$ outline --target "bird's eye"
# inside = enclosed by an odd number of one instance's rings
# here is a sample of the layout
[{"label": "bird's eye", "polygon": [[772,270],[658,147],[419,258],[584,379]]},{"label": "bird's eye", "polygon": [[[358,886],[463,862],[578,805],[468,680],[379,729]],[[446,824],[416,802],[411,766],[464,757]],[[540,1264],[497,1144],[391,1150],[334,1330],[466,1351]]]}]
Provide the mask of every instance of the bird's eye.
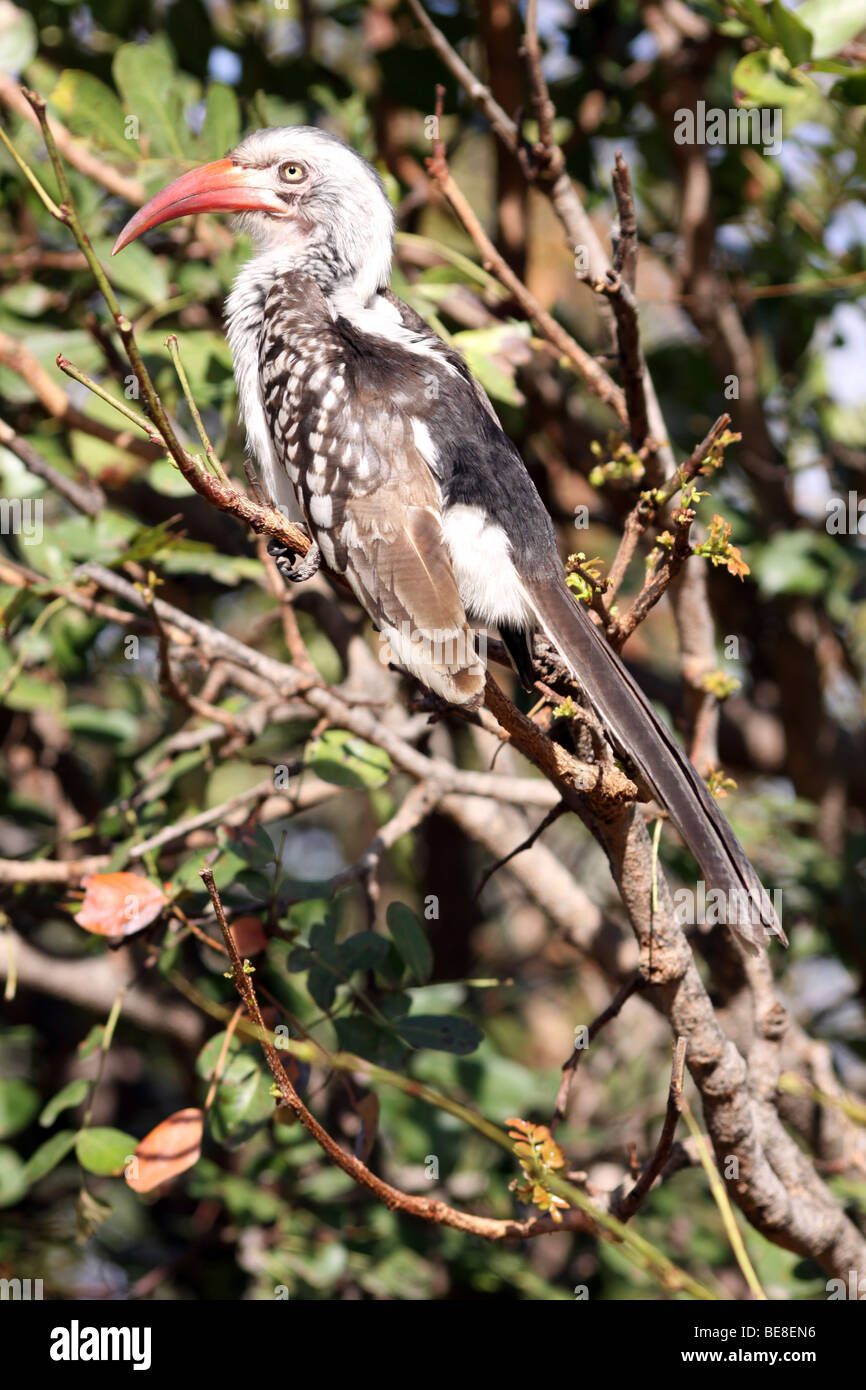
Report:
[{"label": "bird's eye", "polygon": [[303,165],[296,162],[289,162],[280,166],[279,171],[280,178],[287,183],[300,183],[306,176],[306,171]]}]

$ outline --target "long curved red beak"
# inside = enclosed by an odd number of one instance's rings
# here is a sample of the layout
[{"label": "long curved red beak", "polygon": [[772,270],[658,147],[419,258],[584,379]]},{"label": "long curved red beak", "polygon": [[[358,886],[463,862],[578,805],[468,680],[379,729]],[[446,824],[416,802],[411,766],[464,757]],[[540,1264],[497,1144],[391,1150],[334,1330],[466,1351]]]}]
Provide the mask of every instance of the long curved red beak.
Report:
[{"label": "long curved red beak", "polygon": [[184,174],[148,201],[124,226],[112,249],[114,255],[147,230],[162,223],[191,214],[210,212],[262,211],[287,215],[289,210],[276,193],[263,185],[263,171],[235,165],[228,157]]}]

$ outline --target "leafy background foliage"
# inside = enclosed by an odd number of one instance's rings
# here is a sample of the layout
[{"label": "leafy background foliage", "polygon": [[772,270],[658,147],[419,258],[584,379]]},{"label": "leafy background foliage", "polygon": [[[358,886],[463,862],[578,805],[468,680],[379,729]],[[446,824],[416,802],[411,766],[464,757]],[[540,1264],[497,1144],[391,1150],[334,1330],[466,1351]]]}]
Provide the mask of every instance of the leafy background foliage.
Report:
[{"label": "leafy background foliage", "polygon": [[[294,718],[272,724],[226,760],[217,739],[180,752],[172,740],[186,717],[159,693],[157,640],[142,632],[132,661],[123,626],[3,584],[7,644],[0,653],[5,771],[0,840],[8,858],[109,851],[108,871],[141,872],[173,908],[133,941],[137,973],[168,1002],[184,981],[200,1022],[198,1039],[115,1014],[97,1027],[81,1003],[27,989],[8,1001],[0,1047],[0,1263],[66,1297],[273,1298],[276,1288],[305,1299],[570,1299],[577,1284],[605,1300],[664,1296],[616,1247],[562,1234],[509,1249],[410,1221],[368,1199],[279,1111],[257,1049],[206,1014],[236,1006],[224,959],[201,938],[207,900],[197,873],[206,855],[230,914],[254,919],[254,980],[276,1021],[430,1084],[494,1120],[548,1120],[573,1033],[608,1002],[604,980],[506,874],[475,898],[485,857],[440,814],[388,853],[375,932],[368,927],[357,885],[328,889],[394,812],[406,788],[384,753],[348,734]],[[848,1087],[863,1092],[864,865],[864,549],[859,536],[827,534],[827,499],[858,491],[866,464],[864,182],[862,7],[824,1],[692,5],[706,29],[699,96],[725,109],[740,99],[783,109],[784,145],[778,160],[735,145],[711,149],[712,218],[697,234],[746,319],[757,378],[758,413],[742,419],[723,391],[724,368],[699,303],[707,285],[678,282],[678,193],[684,173],[671,140],[665,67],[641,5],[625,0],[582,11],[552,0],[541,9],[557,135],[601,229],[610,223],[609,167],[615,146],[626,151],[639,204],[643,341],[679,455],[727,408],[746,439],[700,511],[707,523],[721,506],[752,570],[742,589],[723,572],[709,579],[722,633],[744,634],[721,744],[725,763],[750,792],[728,800],[736,827],[770,883],[781,886],[794,947],[777,969],[796,1016],[831,1045]],[[257,125],[323,123],[379,164],[401,218],[395,288],[464,350],[524,453],[571,549],[573,506],[591,506],[580,548],[610,562],[624,506],[622,489],[587,482],[612,421],[543,354],[454,222],[421,191],[434,84],[444,79],[454,173],[491,228],[506,183],[490,134],[444,74],[406,11],[388,5],[95,2],[81,7],[38,0],[27,9],[0,8],[0,69],[42,92],[54,114],[104,163],[152,193],[185,167],[220,156]],[[9,554],[57,585],[89,558],[114,567],[134,557],[160,575],[162,596],[281,657],[287,656],[252,541],[196,497],[174,467],[46,416],[33,382],[0,354],[3,413],[64,474],[83,469],[109,497],[98,518],[81,518],[5,449],[0,456],[4,497],[43,497],[46,525],[39,545],[4,536]],[[163,343],[172,330],[214,446],[238,477],[243,453],[220,306],[248,249],[217,222],[162,230],[109,264],[107,253],[129,205],[72,168],[73,194],[165,400],[194,448],[194,430]],[[446,1199],[502,1217],[513,1214],[516,1162],[452,1116],[396,1089],[366,1087],[294,1061],[293,1080],[325,1123],[409,1190],[425,1192],[431,1155]],[[107,373],[94,288],[69,239],[2,154],[0,330],[55,377],[59,352],[123,399],[123,384]],[[602,1188],[617,1180],[629,1142],[643,1158],[653,1146],[669,1082],[665,1028],[635,1000],[634,1024],[594,1043],[558,1144]],[[129,849],[165,825],[223,803],[293,760],[340,794],[295,817],[221,830],[215,844],[153,851],[132,865]],[[640,1216],[642,1233],[699,1276],[741,1292],[728,1242],[699,1168],[656,1191]],[[600,348],[600,329],[545,205],[533,194],[523,208],[528,283],[581,339]],[[209,1101],[202,1157],[157,1200],[137,1196],[119,1175],[144,1135],[168,1116]],[[45,885],[4,888],[6,920],[48,954],[84,961],[111,953],[72,918],[82,905]],[[675,635],[661,610],[628,652],[654,697],[676,707]],[[821,1271],[749,1233],[751,1258],[771,1296],[823,1297]],[[576,824],[559,823],[547,840],[592,895],[617,916],[604,866]],[[437,22],[482,73],[488,65],[475,8],[458,0],[433,8]],[[311,658],[326,681],[341,679],[340,657],[324,626],[301,604],[298,621]],[[57,194],[36,131],[10,116],[15,145]],[[113,431],[113,408],[72,385],[71,403]],[[489,311],[480,328],[454,317],[454,296],[472,295]],[[863,1210],[863,1182],[832,1178],[855,1214]],[[671,844],[664,859],[689,882],[685,856]]]}]

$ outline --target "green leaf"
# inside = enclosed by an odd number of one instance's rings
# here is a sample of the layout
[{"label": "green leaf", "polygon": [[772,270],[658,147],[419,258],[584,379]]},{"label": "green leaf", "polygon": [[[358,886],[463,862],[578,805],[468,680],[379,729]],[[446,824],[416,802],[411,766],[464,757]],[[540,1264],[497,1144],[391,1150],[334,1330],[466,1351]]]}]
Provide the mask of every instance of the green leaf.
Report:
[{"label": "green leaf", "polygon": [[813,53],[814,58],[824,58],[834,55],[866,26],[866,16],[862,0],[805,0],[797,12],[798,21],[810,30],[814,36]]},{"label": "green leaf", "polygon": [[402,1038],[413,1047],[466,1055],[474,1052],[483,1040],[483,1036],[474,1023],[461,1017],[448,1015],[413,1015],[393,1020],[395,1029]]},{"label": "green leaf", "polygon": [[463,353],[471,370],[493,398],[515,406],[521,405],[525,399],[516,384],[515,375],[518,366],[530,360],[531,352],[529,345],[531,330],[529,325],[509,322],[482,329],[464,330],[453,335],[452,344]]},{"label": "green leaf", "polygon": [[322,780],[341,787],[374,789],[383,786],[390,776],[391,764],[388,755],[380,749],[344,729],[328,729],[323,735],[307,745],[304,751],[304,761]]},{"label": "green leaf", "polygon": [[731,0],[731,6],[750,31],[768,43],[773,43],[773,30],[765,9],[757,0]]},{"label": "green leaf", "polygon": [[330,969],[319,965],[313,965],[309,971],[307,981],[307,988],[311,997],[322,1011],[328,1012],[333,1006],[339,981]]},{"label": "green leaf", "polygon": [[186,129],[183,112],[183,102],[175,70],[164,45],[152,40],[143,44],[129,43],[120,47],[115,54],[112,66],[114,79],[130,115],[137,117],[139,124],[139,138],[151,158],[165,156],[184,161],[187,155],[180,134]]},{"label": "green leaf", "polygon": [[80,705],[67,708],[63,713],[62,724],[72,733],[83,735],[111,744],[126,743],[133,747],[139,736],[141,728],[139,716],[131,711],[118,708],[107,709],[94,705]]},{"label": "green leaf", "polygon": [[807,528],[776,533],[765,545],[755,547],[750,554],[754,576],[762,592],[771,598],[783,593],[815,596],[829,589],[834,572],[840,562],[840,555],[833,540],[828,535],[818,535]]},{"label": "green leaf", "polygon": [[63,1110],[77,1106],[86,1098],[90,1089],[90,1083],[86,1080],[80,1079],[70,1082],[65,1086],[47,1103],[39,1117],[39,1125],[46,1128],[51,1126]]},{"label": "green leaf", "polygon": [[380,1001],[379,1006],[381,1012],[386,1018],[391,1019],[405,1016],[410,1012],[412,1004],[411,996],[403,990],[397,993],[388,995]]},{"label": "green leaf", "polygon": [[27,1128],[39,1110],[40,1100],[39,1093],[35,1087],[25,1080],[14,1078],[0,1079],[0,1139],[5,1139]]},{"label": "green leaf", "polygon": [[415,979],[422,983],[430,979],[433,967],[433,953],[427,936],[419,920],[407,906],[398,902],[392,902],[387,909],[386,921],[389,933],[403,961]]},{"label": "green leaf", "polygon": [[[195,1063],[196,1073],[202,1078],[209,1081],[213,1076],[226,1043],[226,1031],[222,1030],[210,1038],[200,1051]],[[242,1042],[233,1034],[226,1050],[226,1058],[231,1058],[239,1054],[242,1048]]]},{"label": "green leaf", "polygon": [[339,1049],[398,1070],[402,1067],[407,1056],[406,1045],[399,1039],[364,1016],[357,1014],[350,1017],[337,1018],[334,1023]]},{"label": "green leaf", "polygon": [[0,9],[0,72],[17,76],[30,62],[37,50],[38,40],[36,23],[28,12],[11,4],[7,4]]},{"label": "green leaf", "polygon": [[275,846],[270,836],[262,824],[257,824],[253,832],[245,838],[230,838],[223,828],[218,833],[218,841],[222,848],[230,851],[249,866],[261,869],[271,869],[275,862]]},{"label": "green leaf", "polygon": [[208,1118],[210,1130],[219,1143],[235,1145],[246,1142],[253,1132],[270,1118],[276,1104],[270,1093],[270,1081],[254,1057],[247,1051],[232,1058],[221,1077]]},{"label": "green leaf", "polygon": [[5,288],[0,296],[4,308],[19,316],[27,318],[38,318],[52,305],[52,293],[42,286],[29,282],[21,282]]},{"label": "green leaf", "polygon": [[166,268],[162,259],[156,256],[140,241],[135,241],[125,248],[122,255],[111,258],[112,238],[93,238],[94,248],[112,284],[141,302],[150,306],[161,304],[169,298],[169,286]]},{"label": "green leaf", "polygon": [[303,973],[310,969],[314,962],[313,954],[306,945],[298,945],[287,950],[287,943],[276,940],[270,943],[268,957],[270,963],[278,963],[279,955],[283,957],[282,963],[289,973]]},{"label": "green leaf", "polygon": [[[225,338],[211,330],[191,331],[184,332],[181,344],[181,356],[193,395],[200,407],[234,400],[232,357]],[[141,346],[146,353],[164,359],[164,329],[142,335]],[[173,379],[173,372],[164,365],[163,370],[167,379]],[[192,431],[192,421],[188,420],[187,430]]]},{"label": "green leaf", "polygon": [[[246,884],[250,882],[248,866],[244,860],[230,848],[222,851],[216,862],[212,865],[216,887],[221,893],[232,889],[236,882],[241,881]],[[206,895],[206,890],[200,876],[201,869],[206,865],[203,856],[199,853],[184,861],[179,868],[172,876],[172,881],[175,887],[181,887],[196,894]],[[263,885],[265,897],[269,894],[270,883],[257,873],[254,878]]]},{"label": "green leaf", "polygon": [[850,64],[846,62],[833,59],[822,59],[824,60],[813,61],[810,65],[810,70],[814,71],[825,72],[839,76],[846,76],[853,71]]},{"label": "green leaf", "polygon": [[866,105],[866,67],[862,67],[851,72],[833,85],[830,91],[831,98],[853,105]]},{"label": "green leaf", "polygon": [[[4,586],[2,605],[2,618],[5,635],[7,640],[17,619],[35,601],[33,591],[27,588],[12,590]],[[11,593],[11,597],[5,597]],[[5,669],[9,669],[7,664]]]},{"label": "green leaf", "polygon": [[773,25],[778,40],[792,66],[797,66],[809,60],[813,46],[813,35],[796,13],[788,8],[778,0],[772,0],[770,11]]},{"label": "green leaf", "polygon": [[742,93],[744,105],[770,108],[781,107],[798,119],[802,110],[811,101],[821,101],[821,93],[813,81],[798,70],[792,69],[781,49],[761,49],[747,54],[736,65],[731,79],[734,89]]},{"label": "green leaf", "polygon": [[106,507],[97,518],[80,516],[70,517],[55,524],[51,529],[50,540],[63,555],[75,560],[96,559],[103,563],[126,559],[130,540],[137,530],[134,522],[127,517]]},{"label": "green leaf", "polygon": [[137,139],[125,137],[125,116],[121,103],[109,87],[90,73],[65,68],[50,96],[49,103],[58,113],[74,134],[85,137],[106,148],[124,154],[129,160],[138,154],[139,148]]},{"label": "green leaf", "polygon": [[336,956],[336,943],[337,922],[336,917],[330,912],[324,920],[315,922],[311,928],[309,940],[310,948],[317,956],[330,963],[334,963]]},{"label": "green leaf", "polygon": [[103,1024],[96,1024],[90,1030],[86,1036],[78,1045],[76,1050],[79,1060],[85,1060],[101,1047],[105,1033],[105,1028]]},{"label": "green leaf", "polygon": [[126,1164],[134,1154],[139,1141],[131,1135],[110,1127],[96,1127],[79,1131],[76,1140],[76,1153],[81,1166],[91,1173],[103,1176],[113,1176],[122,1173]]},{"label": "green leaf", "polygon": [[336,1019],[334,1023],[339,1049],[356,1055],[375,1062],[379,1058],[380,1030],[371,1020],[361,1015],[356,1015],[351,1017]]},{"label": "green leaf", "polygon": [[[386,955],[377,967],[377,973],[387,984],[394,985],[400,984],[405,974],[405,963],[397,950],[392,939],[388,945],[388,950]],[[400,1014],[407,1011],[402,1006],[396,1011]],[[388,1009],[382,1004],[382,1011],[388,1014]]]},{"label": "green leaf", "polygon": [[11,1206],[17,1203],[27,1190],[27,1183],[24,1163],[14,1149],[5,1145],[0,1147],[0,1208]]},{"label": "green leaf", "polygon": [[213,83],[208,87],[205,118],[200,139],[209,158],[216,159],[222,158],[239,143],[241,131],[241,119],[239,105],[234,91],[229,87],[220,83]]},{"label": "green leaf", "polygon": [[165,574],[201,574],[217,582],[231,587],[245,580],[258,580],[262,574],[260,561],[249,556],[224,554],[208,543],[183,540],[165,552],[161,559],[161,568]]},{"label": "green leaf", "polygon": [[357,971],[377,968],[387,954],[388,944],[385,939],[374,931],[359,931],[350,936],[338,946],[336,956],[337,969],[347,978]]},{"label": "green leaf", "polygon": [[136,531],[124,549],[123,562],[127,563],[131,560],[139,562],[148,560],[165,551],[169,550],[181,540],[172,528],[175,523],[171,520],[166,520],[153,527],[145,527]]},{"label": "green leaf", "polygon": [[155,460],[148,470],[147,479],[150,486],[160,495],[176,498],[194,495],[195,491],[176,465],[168,458]]},{"label": "green leaf", "polygon": [[28,1159],[23,1173],[28,1187],[38,1182],[54,1169],[71,1151],[75,1146],[78,1135],[75,1130],[61,1130],[45,1141]]},{"label": "green leaf", "polygon": [[3,703],[8,709],[22,711],[49,710],[57,712],[63,708],[65,693],[59,685],[50,683],[22,672],[16,679],[13,686],[4,696]]}]

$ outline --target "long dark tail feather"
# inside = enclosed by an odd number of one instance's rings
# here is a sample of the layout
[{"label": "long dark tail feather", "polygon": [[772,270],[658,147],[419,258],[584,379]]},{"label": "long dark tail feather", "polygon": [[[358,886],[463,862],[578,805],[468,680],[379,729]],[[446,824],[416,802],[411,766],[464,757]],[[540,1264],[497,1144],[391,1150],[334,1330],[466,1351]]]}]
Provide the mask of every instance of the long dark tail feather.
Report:
[{"label": "long dark tail feather", "polygon": [[740,844],[705,783],[669,731],[659,719],[649,701],[589,617],[583,605],[576,602],[562,581],[554,578],[525,582],[527,596],[541,627],[583,690],[619,750],[630,758],[689,846],[711,888],[724,892],[726,902],[736,904],[738,909],[728,914],[746,946],[753,951],[774,936],[787,946],[786,938],[771,901]]}]

